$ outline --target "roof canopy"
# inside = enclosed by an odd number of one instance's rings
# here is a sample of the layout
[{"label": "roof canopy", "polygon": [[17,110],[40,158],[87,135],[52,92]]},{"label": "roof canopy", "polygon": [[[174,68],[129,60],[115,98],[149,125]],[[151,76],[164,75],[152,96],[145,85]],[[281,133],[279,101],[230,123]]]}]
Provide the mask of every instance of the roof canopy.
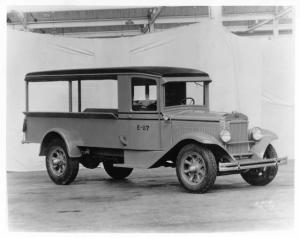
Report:
[{"label": "roof canopy", "polygon": [[89,80],[93,79],[96,80],[116,78],[117,75],[122,74],[138,74],[151,75],[161,77],[208,77],[208,74],[199,70],[186,68],[170,67],[159,67],[149,66],[147,67],[124,67],[104,68],[82,69],[57,70],[53,71],[45,71],[28,73],[25,78],[25,81],[32,82],[58,81],[66,81],[85,80]]}]

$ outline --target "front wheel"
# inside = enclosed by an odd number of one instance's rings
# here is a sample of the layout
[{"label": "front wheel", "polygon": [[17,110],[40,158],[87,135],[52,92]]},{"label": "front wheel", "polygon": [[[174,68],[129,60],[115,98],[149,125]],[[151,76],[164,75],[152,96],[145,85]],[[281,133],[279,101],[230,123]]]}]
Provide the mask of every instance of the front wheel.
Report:
[{"label": "front wheel", "polygon": [[127,177],[132,173],[133,169],[131,168],[114,167],[113,163],[108,162],[104,162],[103,164],[106,172],[109,176],[115,179],[119,179],[117,180],[123,179]]},{"label": "front wheel", "polygon": [[[274,166],[266,167],[261,168],[251,169],[247,172],[241,173],[242,178],[248,183],[251,185],[258,186],[263,186],[268,184],[274,179],[276,175],[278,170],[278,166]],[[264,154],[264,159],[277,158],[277,154],[273,146],[270,143],[267,148]]]},{"label": "front wheel", "polygon": [[76,160],[72,160],[68,155],[64,141],[60,139],[55,139],[50,143],[46,157],[46,163],[47,171],[49,176],[53,182],[59,185],[65,185],[69,184],[74,181],[78,173],[79,167],[79,162]]},{"label": "front wheel", "polygon": [[213,185],[216,179],[217,173],[217,165],[214,156],[210,150],[200,145],[196,144],[188,144],[183,147],[180,151],[177,157],[176,164],[176,172],[178,179],[180,183],[187,191],[197,193],[203,193],[209,190]]}]

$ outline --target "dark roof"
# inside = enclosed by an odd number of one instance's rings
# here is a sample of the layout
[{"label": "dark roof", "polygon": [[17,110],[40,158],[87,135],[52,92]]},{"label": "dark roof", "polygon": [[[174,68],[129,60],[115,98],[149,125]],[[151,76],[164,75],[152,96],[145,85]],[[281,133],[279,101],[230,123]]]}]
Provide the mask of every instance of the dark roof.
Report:
[{"label": "dark roof", "polygon": [[25,78],[25,81],[35,82],[48,81],[61,81],[91,79],[115,78],[119,74],[128,74],[126,73],[135,74],[141,74],[152,75],[162,77],[191,77],[208,76],[208,74],[199,70],[186,68],[170,67],[159,67],[149,66],[147,67],[124,67],[104,68],[82,69],[55,70],[53,71],[45,71],[28,73]]}]

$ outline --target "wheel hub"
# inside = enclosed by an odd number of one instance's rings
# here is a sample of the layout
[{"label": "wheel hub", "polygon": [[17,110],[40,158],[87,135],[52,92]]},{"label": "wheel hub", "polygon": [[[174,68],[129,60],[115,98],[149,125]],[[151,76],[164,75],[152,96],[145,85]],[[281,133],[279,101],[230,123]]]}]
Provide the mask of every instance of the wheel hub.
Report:
[{"label": "wheel hub", "polygon": [[191,167],[190,165],[189,171],[192,172],[199,172],[200,168],[200,166],[201,165],[197,164],[194,163]]},{"label": "wheel hub", "polygon": [[65,171],[66,167],[66,162],[67,160],[66,155],[63,149],[59,147],[58,147],[54,149],[50,155],[50,168],[53,173],[57,176],[58,176],[62,175]]},{"label": "wheel hub", "polygon": [[195,152],[189,152],[184,156],[182,168],[183,172],[183,176],[186,182],[190,183],[191,184],[198,184],[202,182],[204,178],[206,171],[206,167],[204,161],[202,157],[199,153]]}]

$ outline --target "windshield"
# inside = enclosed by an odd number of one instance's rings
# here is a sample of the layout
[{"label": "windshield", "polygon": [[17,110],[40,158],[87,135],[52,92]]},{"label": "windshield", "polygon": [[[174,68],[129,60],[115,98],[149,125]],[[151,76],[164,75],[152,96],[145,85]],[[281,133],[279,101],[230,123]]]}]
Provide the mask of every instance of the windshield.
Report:
[{"label": "windshield", "polygon": [[166,107],[170,106],[187,105],[192,105],[203,106],[204,104],[204,82],[169,82],[165,84],[165,105]]}]

